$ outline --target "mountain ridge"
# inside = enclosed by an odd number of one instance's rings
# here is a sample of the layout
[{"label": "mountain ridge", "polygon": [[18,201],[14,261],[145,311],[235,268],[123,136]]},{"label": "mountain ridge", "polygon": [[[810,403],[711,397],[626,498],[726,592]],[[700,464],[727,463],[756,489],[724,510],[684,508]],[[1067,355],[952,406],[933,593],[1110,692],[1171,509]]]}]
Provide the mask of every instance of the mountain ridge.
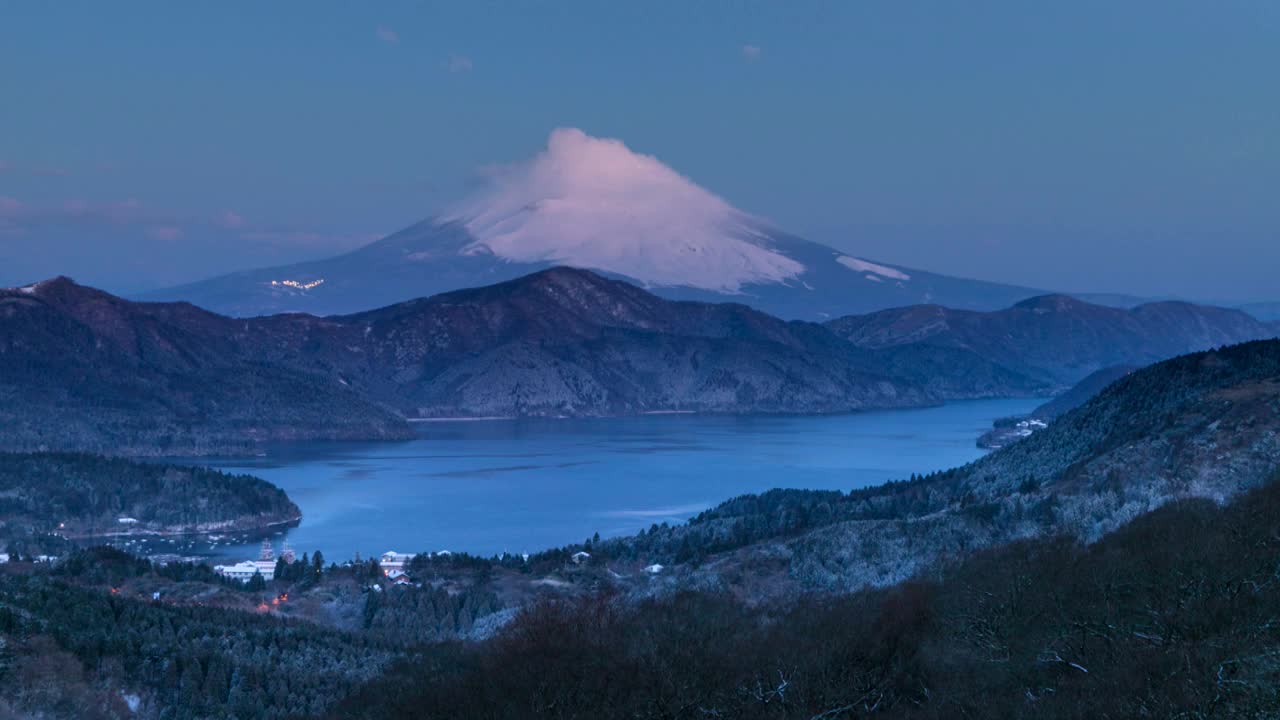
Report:
[{"label": "mountain ridge", "polygon": [[[284,314],[253,318],[228,318],[186,303],[134,303],[62,278],[0,292],[0,365],[10,368],[0,392],[42,411],[7,414],[7,448],[41,449],[43,434],[71,443],[58,448],[175,454],[252,451],[261,442],[284,439],[392,439],[412,436],[406,418],[607,415],[679,411],[709,413],[829,413],[928,405],[956,399],[1043,395],[1070,373],[1111,358],[1118,348],[1145,361],[1203,342],[1251,339],[1261,326],[1241,313],[1167,302],[1123,311],[1056,296],[1028,299],[1001,313],[979,314],[923,305],[822,324],[776,318],[744,304],[667,300],[633,284],[586,270],[557,267],[489,286],[459,290],[348,315]],[[971,318],[1012,316],[1017,321],[957,334]],[[1066,371],[1052,364],[1067,357]]]},{"label": "mountain ridge", "polygon": [[[858,349],[816,324],[781,320],[744,305],[669,301],[624,282],[583,270],[555,268],[501,284],[447,293],[348,316],[278,315],[245,319],[227,318],[186,303],[135,303],[61,278],[0,292],[0,367],[0,395],[13,399],[0,434],[0,447],[23,450],[48,447],[122,453],[195,454],[252,452],[261,442],[290,439],[398,439],[412,436],[406,417],[613,415],[661,411],[819,413],[930,405],[954,398],[1040,393],[1044,384],[949,347],[886,352]],[[933,367],[963,361],[964,376],[938,383]]]},{"label": "mountain ridge", "polygon": [[864,315],[839,318],[825,323],[834,332],[860,347],[881,349],[895,346],[925,344],[963,348],[1010,369],[1065,386],[1073,385],[1092,372],[1117,365],[1145,365],[1184,353],[1277,336],[1276,329],[1239,310],[1172,301],[1147,303],[1128,309],[1099,306],[1067,295],[1051,294],[1025,299],[1004,310],[984,312],[925,305],[890,309]]}]

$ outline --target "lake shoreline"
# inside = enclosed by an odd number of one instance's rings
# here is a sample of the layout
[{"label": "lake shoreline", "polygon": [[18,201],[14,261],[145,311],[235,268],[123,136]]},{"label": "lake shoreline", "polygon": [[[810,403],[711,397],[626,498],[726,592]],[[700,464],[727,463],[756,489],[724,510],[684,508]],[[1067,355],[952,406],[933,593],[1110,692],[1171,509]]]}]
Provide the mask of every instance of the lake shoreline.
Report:
[{"label": "lake shoreline", "polygon": [[[1029,412],[1041,398],[1008,400],[964,400],[940,406],[814,416],[673,414],[564,418],[514,418],[501,422],[464,419],[415,423],[417,439],[398,443],[320,442],[271,444],[263,456],[218,458],[209,465],[228,472],[254,474],[281,488],[300,506],[304,518],[298,527],[284,533],[291,545],[339,560],[391,551],[407,552],[444,548],[481,555],[540,551],[600,534],[604,537],[633,534],[654,524],[681,523],[703,508],[733,497],[781,488],[847,491],[965,464],[985,454],[973,440],[997,418]],[[256,557],[255,545],[240,542],[215,548],[217,556]]]}]

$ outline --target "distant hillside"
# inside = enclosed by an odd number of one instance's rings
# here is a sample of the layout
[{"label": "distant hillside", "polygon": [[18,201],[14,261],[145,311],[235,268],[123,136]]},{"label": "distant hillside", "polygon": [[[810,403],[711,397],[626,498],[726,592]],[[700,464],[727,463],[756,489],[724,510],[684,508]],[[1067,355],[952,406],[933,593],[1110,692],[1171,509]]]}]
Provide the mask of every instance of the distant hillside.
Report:
[{"label": "distant hillside", "polygon": [[866,315],[845,317],[826,323],[834,332],[863,348],[881,348],[923,344],[966,349],[1015,372],[1071,386],[1097,370],[1120,365],[1145,365],[1180,354],[1277,336],[1276,330],[1241,311],[1179,302],[1150,303],[1127,309],[1099,306],[1065,296],[1044,296],[1026,300],[1004,310],[989,312],[955,310],[935,305],[904,307]]},{"label": "distant hillside", "polygon": [[932,347],[879,351],[853,347],[818,324],[782,321],[741,305],[669,302],[627,283],[561,267],[497,285],[445,294],[350,316],[283,315],[237,321],[182,303],[133,303],[60,279],[0,294],[0,449],[79,449],[115,453],[186,454],[252,452],[264,441],[291,439],[379,439],[411,436],[404,419],[450,416],[603,415],[659,411],[812,413],[929,405],[948,399],[1036,394],[1045,390],[1045,383],[995,365],[963,349]]},{"label": "distant hillside", "polygon": [[0,453],[0,534],[7,544],[22,543],[25,538],[51,533],[70,538],[126,534],[183,534],[201,532],[253,531],[297,522],[302,514],[282,490],[261,479],[245,475],[232,475],[206,469],[144,463],[90,455],[49,453],[23,454]]},{"label": "distant hillside", "polygon": [[1092,373],[1068,390],[1036,408],[1030,413],[1030,417],[1046,421],[1053,420],[1087,402],[1108,386],[1141,368],[1129,364],[1104,368]]},{"label": "distant hillside", "polygon": [[604,543],[610,556],[664,563],[703,562],[683,582],[701,586],[743,583],[737,592],[777,594],[787,587],[836,590],[897,583],[939,559],[1027,537],[1064,532],[1091,541],[1145,513],[1179,498],[1225,499],[1262,483],[1280,467],[1280,340],[1268,340],[1179,357],[1129,374],[1040,432],[965,467],[850,493],[782,490],[731,500],[683,525]]},{"label": "distant hillside", "polygon": [[1260,302],[1239,306],[1240,309],[1260,320],[1270,322],[1275,326],[1280,327],[1280,302]]}]

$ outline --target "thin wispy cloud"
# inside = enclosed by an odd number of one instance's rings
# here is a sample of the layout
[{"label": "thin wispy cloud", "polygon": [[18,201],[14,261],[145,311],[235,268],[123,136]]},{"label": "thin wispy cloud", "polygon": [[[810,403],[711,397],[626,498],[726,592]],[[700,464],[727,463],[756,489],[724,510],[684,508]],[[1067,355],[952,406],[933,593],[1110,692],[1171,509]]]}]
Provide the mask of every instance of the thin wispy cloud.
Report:
[{"label": "thin wispy cloud", "polygon": [[747,44],[742,46],[741,51],[743,58],[750,62],[758,60],[762,55],[762,49],[759,45]]},{"label": "thin wispy cloud", "polygon": [[148,208],[135,198],[109,203],[94,203],[73,199],[52,205],[30,205],[10,196],[0,196],[0,233],[11,235],[48,228],[62,227],[101,228],[105,230],[131,232],[154,241],[171,242],[214,234],[232,234],[242,240],[256,244],[283,247],[303,247],[325,250],[345,250],[377,239],[379,235],[326,232],[299,226],[267,226],[250,224],[240,213],[230,210],[210,215],[193,215]]},{"label": "thin wispy cloud", "polygon": [[167,226],[157,226],[148,228],[147,235],[150,239],[165,241],[174,241],[183,238],[183,231],[179,227],[165,225]]},{"label": "thin wispy cloud", "polygon": [[450,73],[463,73],[472,71],[473,67],[473,62],[469,57],[460,55],[452,55],[447,64],[447,68]]},{"label": "thin wispy cloud", "polygon": [[390,45],[395,45],[399,43],[399,37],[397,32],[392,29],[385,26],[379,26],[375,32],[377,38],[384,43]]},{"label": "thin wispy cloud", "polygon": [[216,219],[216,224],[229,228],[241,228],[244,224],[244,218],[239,214],[231,210],[227,210],[220,214]]},{"label": "thin wispy cloud", "polygon": [[383,236],[376,234],[338,234],[291,228],[263,228],[248,230],[239,234],[241,239],[249,242],[280,247],[297,247],[319,249],[338,249],[345,250],[373,242]]},{"label": "thin wispy cloud", "polygon": [[66,177],[72,174],[67,168],[48,164],[26,165],[15,164],[0,159],[0,173],[11,173],[17,175],[23,175],[39,177]]}]

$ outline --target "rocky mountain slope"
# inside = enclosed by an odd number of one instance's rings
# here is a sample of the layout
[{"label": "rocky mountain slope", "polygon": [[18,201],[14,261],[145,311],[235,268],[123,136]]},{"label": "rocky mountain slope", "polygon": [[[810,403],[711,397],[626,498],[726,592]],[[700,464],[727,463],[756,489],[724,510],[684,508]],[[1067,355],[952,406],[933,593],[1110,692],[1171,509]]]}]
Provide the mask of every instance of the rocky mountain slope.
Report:
[{"label": "rocky mountain slope", "polygon": [[498,283],[557,265],[589,269],[635,283],[667,299],[744,303],[783,318],[819,321],[847,314],[928,302],[963,308],[998,309],[1040,293],[1032,289],[951,277],[863,259],[795,236],[733,206],[652,157],[631,151],[621,141],[591,137],[577,129],[561,128],[550,135],[546,149],[529,160],[495,169],[480,188],[437,215],[357,250],[328,259],[236,273],[147,294],[142,300],[187,301],[227,315],[247,316],[296,311],[322,315],[355,312],[458,289]]},{"label": "rocky mountain slope", "polygon": [[1144,365],[1177,355],[1277,335],[1276,330],[1241,311],[1179,302],[1148,303],[1131,309],[1106,307],[1059,295],[1032,298],[1000,311],[978,312],[923,305],[893,309],[865,315],[840,318],[826,324],[832,331],[863,348],[882,348],[923,344],[967,349],[1006,368],[1065,386],[1073,385],[1095,371],[1118,365]]},{"label": "rocky mountain slope", "polygon": [[[184,303],[134,303],[61,279],[0,293],[0,397],[0,447],[12,449],[82,449],[116,453],[195,454],[251,451],[263,441],[311,438],[399,438],[411,435],[405,417],[627,414],[649,412],[832,412],[932,404],[949,398],[1024,395],[1043,391],[1043,384],[954,348],[880,351],[856,348],[813,323],[785,322],[741,305],[665,301],[633,285],[562,267],[502,284],[422,299],[356,315],[321,318],[297,314],[238,320],[212,314]],[[964,372],[940,377],[939,367],[964,367]]]}]

